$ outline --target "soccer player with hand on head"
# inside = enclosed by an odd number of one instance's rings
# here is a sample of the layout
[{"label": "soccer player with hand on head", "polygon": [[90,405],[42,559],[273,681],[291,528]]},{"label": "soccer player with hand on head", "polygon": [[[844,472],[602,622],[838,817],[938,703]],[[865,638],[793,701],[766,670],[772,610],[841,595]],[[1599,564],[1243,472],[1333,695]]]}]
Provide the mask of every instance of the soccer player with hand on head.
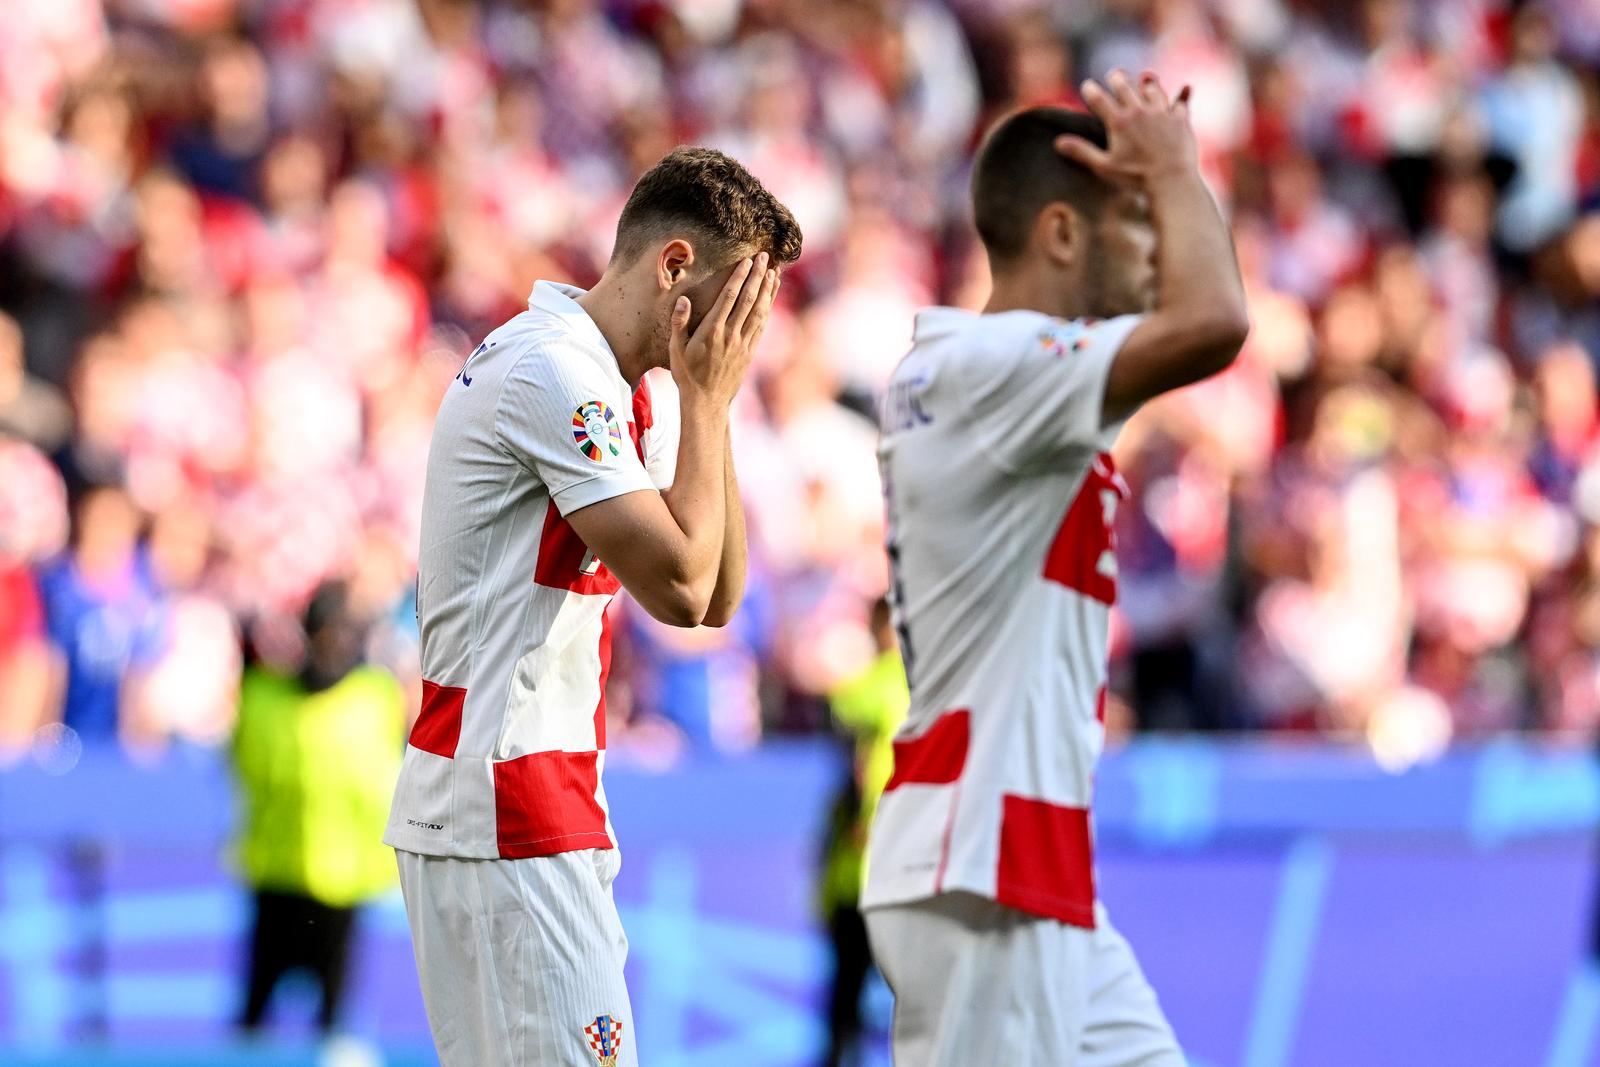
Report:
[{"label": "soccer player with hand on head", "polygon": [[1127,492],[1109,451],[1121,424],[1146,400],[1226,368],[1248,331],[1242,286],[1226,226],[1200,176],[1184,90],[1174,101],[1152,75],[1136,85],[1118,71],[1082,89],[1093,116],[1057,108],[1032,108],[1004,118],[982,143],[973,174],[974,218],[992,265],[993,292],[983,314],[933,307],[917,315],[913,347],[891,378],[880,445],[896,623],[911,686],[911,711],[895,742],[895,767],[871,828],[863,907],[875,956],[896,996],[893,1042],[896,1067],[1181,1067],[1183,1055],[1147,981],[1095,894],[1089,807],[1094,766],[1102,747],[1109,611],[1116,598],[1115,509]]},{"label": "soccer player with hand on head", "polygon": [[[742,596],[746,563],[744,526],[730,448],[728,412],[768,318],[782,268],[800,255],[801,234],[790,212],[737,162],[713,149],[678,148],[640,178],[621,215],[612,259],[592,291],[540,280],[523,312],[490,334],[468,360],[441,404],[429,452],[417,586],[425,699],[406,750],[384,841],[395,847],[428,1017],[443,1067],[537,1064],[543,1067],[637,1067],[633,1022],[623,971],[627,943],[611,894],[620,863],[600,779],[605,755],[605,688],[610,659],[609,603],[623,587],[655,618],[674,626],[726,625]],[[653,368],[670,368],[668,381],[646,379]]]}]

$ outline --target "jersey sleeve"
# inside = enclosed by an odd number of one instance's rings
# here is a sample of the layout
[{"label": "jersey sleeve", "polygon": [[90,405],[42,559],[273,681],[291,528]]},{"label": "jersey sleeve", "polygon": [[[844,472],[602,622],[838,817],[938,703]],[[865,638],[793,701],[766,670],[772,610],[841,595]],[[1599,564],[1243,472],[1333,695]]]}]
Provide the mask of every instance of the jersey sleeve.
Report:
[{"label": "jersey sleeve", "polygon": [[1008,470],[1019,470],[1054,463],[1076,453],[1100,451],[1105,446],[1108,427],[1101,421],[1106,378],[1119,349],[1142,317],[1129,315],[1107,320],[1040,320],[1040,327],[980,368],[974,395],[983,450]]},{"label": "jersey sleeve", "polygon": [[652,424],[644,434],[645,467],[655,487],[664,491],[673,485],[681,432],[681,423],[678,390],[670,375],[665,373],[651,373]]},{"label": "jersey sleeve", "polygon": [[632,492],[654,488],[626,432],[627,400],[616,383],[585,352],[567,352],[555,347],[540,347],[522,356],[505,378],[496,408],[495,432],[502,445],[524,467],[544,483],[563,516],[583,507]]}]

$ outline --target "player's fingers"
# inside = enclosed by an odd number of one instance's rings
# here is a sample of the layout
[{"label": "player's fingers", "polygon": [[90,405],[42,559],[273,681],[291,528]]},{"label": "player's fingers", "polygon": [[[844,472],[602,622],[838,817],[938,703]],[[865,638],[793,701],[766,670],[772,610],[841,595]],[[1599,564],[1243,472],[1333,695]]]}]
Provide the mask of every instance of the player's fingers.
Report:
[{"label": "player's fingers", "polygon": [[1094,115],[1109,125],[1117,115],[1119,110],[1113,98],[1101,84],[1092,79],[1087,79],[1080,85],[1080,94],[1085,104]]},{"label": "player's fingers", "polygon": [[1110,154],[1093,143],[1075,135],[1063,134],[1055,139],[1054,146],[1058,152],[1104,179],[1110,180],[1112,173],[1112,167]]},{"label": "player's fingers", "polygon": [[709,312],[701,322],[700,330],[708,333],[718,331],[723,328],[732,309],[752,268],[752,259],[746,258],[735,267]]},{"label": "player's fingers", "polygon": [[769,259],[767,252],[762,252],[756,258],[742,288],[738,299],[728,320],[728,329],[730,333],[742,334],[746,323],[766,283],[766,265]]},{"label": "player's fingers", "polygon": [[1168,96],[1157,75],[1150,71],[1145,71],[1141,76],[1139,89],[1142,97],[1148,106],[1164,111],[1172,107]]},{"label": "player's fingers", "polygon": [[749,347],[753,350],[766,326],[778,287],[778,272],[774,269],[769,269],[765,273],[758,298],[744,328],[744,336]]},{"label": "player's fingers", "polygon": [[1191,94],[1191,86],[1187,84],[1181,88],[1174,101],[1172,107],[1174,112],[1183,116],[1187,117],[1189,110],[1189,105]]},{"label": "player's fingers", "polygon": [[1106,85],[1119,107],[1126,109],[1134,109],[1140,106],[1140,100],[1125,72],[1118,68],[1111,71],[1107,78]]},{"label": "player's fingers", "polygon": [[682,357],[687,342],[687,328],[691,311],[691,300],[686,296],[680,296],[675,303],[670,317],[669,356],[675,362]]},{"label": "player's fingers", "polygon": [[741,335],[747,343],[757,336],[764,325],[765,319],[770,312],[773,289],[773,281],[776,271],[768,268],[762,274],[756,300],[743,324]]}]

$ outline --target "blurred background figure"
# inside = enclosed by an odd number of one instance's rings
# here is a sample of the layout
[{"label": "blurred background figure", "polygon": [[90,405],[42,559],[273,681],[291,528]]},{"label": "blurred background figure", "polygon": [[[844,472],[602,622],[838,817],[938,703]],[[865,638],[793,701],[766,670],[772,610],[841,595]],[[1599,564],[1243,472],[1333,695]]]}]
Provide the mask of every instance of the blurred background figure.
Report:
[{"label": "blurred background figure", "polygon": [[0,436],[0,693],[8,694],[0,703],[0,757],[19,756],[51,717],[55,697],[49,623],[38,577],[38,565],[58,551],[68,536],[66,492],[60,475],[44,455],[28,441]]},{"label": "blurred background figure", "polygon": [[144,697],[143,686],[148,672],[162,650],[164,637],[156,593],[138,549],[142,517],[126,490],[110,485],[90,487],[74,505],[73,541],[67,553],[41,571],[40,589],[48,620],[53,662],[53,687],[49,713],[89,745],[120,740],[135,747],[156,741],[159,728]]},{"label": "blurred background figure", "polygon": [[326,1036],[338,1025],[357,908],[397,882],[393,853],[380,843],[400,762],[406,724],[405,691],[389,671],[364,662],[370,620],[355,613],[349,588],[341,582],[319,587],[303,617],[304,647],[297,671],[255,662],[244,672],[232,752],[241,794],[242,824],[237,846],[238,867],[254,893],[254,915],[240,1025],[250,1032],[262,1026],[273,991],[287,972],[303,968],[315,978],[320,996],[315,1025]]},{"label": "blurred background figure", "polygon": [[44,614],[39,593],[31,573],[22,561],[0,551],[0,692],[7,693],[6,710],[0,717],[0,748],[15,751],[26,746],[43,723],[48,696],[51,665]]},{"label": "blurred background figure", "polygon": [[[733,635],[673,649],[647,626],[620,626],[614,738],[648,759],[748,748],[772,733],[815,733],[827,720],[819,665],[839,649],[795,634],[861,632],[884,579],[872,415],[920,304],[981,305],[988,285],[962,196],[972,147],[986,124],[1012,107],[1076,100],[1076,81],[1120,64],[1191,84],[1204,168],[1238,235],[1256,328],[1245,357],[1220,381],[1151,406],[1128,429],[1118,459],[1136,493],[1120,520],[1129,597],[1119,614],[1112,701],[1138,729],[1334,730],[1366,738],[1377,707],[1444,708],[1451,738],[1512,726],[1588,729],[1600,715],[1594,684],[1550,685],[1528,639],[1573,617],[1600,458],[1583,416],[1542,398],[1600,358],[1600,15],[1572,0],[1374,0],[1358,4],[1256,0],[1108,0],[1064,7],[1021,0],[676,1],[76,2],[23,5],[0,44],[0,434],[46,456],[76,498],[114,481],[137,510],[93,504],[108,532],[75,534],[96,561],[27,561],[71,683],[57,700],[97,731],[210,745],[224,734],[237,672],[221,618],[298,612],[321,578],[348,571],[373,540],[394,545],[400,584],[409,581],[429,429],[442,388],[487,327],[517,310],[535,276],[592,282],[630,182],[678,141],[728,148],[794,206],[809,236],[736,414],[761,609]],[[1327,624],[1360,644],[1359,679],[1330,680],[1307,636]],[[1476,608],[1460,592],[1493,572],[1496,593]],[[113,715],[98,678],[127,667]],[[203,662],[208,676],[189,693],[173,680]],[[157,624],[129,628],[148,602]]]},{"label": "blurred background figure", "polygon": [[834,722],[851,746],[850,771],[830,806],[823,852],[822,883],[820,897],[834,963],[828,1003],[828,1046],[824,1067],[845,1067],[862,1062],[862,995],[873,966],[864,918],[857,905],[863,881],[867,836],[876,806],[893,772],[893,737],[908,712],[910,697],[888,600],[880,597],[871,607],[870,624],[876,652],[868,667],[840,682],[829,695]]},{"label": "blurred background figure", "polygon": [[57,452],[67,443],[72,427],[71,409],[61,391],[31,373],[25,359],[24,340],[21,329],[12,317],[0,311],[0,434],[29,443],[48,455]]},{"label": "blurred background figure", "polygon": [[751,750],[761,739],[760,658],[767,651],[772,623],[758,576],[747,585],[746,597],[735,620],[726,627],[685,629],[662,625],[632,603],[626,605],[626,658],[623,664],[631,681],[624,719],[645,737],[644,724],[654,721],[670,727],[689,751],[736,754]]}]

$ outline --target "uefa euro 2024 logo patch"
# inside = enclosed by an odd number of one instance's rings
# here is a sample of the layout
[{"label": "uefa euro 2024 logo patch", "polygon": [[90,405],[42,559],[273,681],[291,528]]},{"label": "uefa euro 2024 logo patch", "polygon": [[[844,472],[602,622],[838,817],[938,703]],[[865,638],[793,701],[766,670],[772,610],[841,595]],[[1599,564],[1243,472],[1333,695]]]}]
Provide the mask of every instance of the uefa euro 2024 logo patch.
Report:
[{"label": "uefa euro 2024 logo patch", "polygon": [[605,462],[608,451],[611,458],[621,455],[622,432],[613,411],[606,403],[592,399],[581,404],[576,408],[572,419],[573,435],[578,448],[589,459],[596,462]]},{"label": "uefa euro 2024 logo patch", "polygon": [[1058,321],[1047,327],[1040,333],[1038,340],[1048,355],[1057,358],[1063,357],[1070,353],[1075,354],[1082,351],[1088,346],[1091,332],[1100,320],[1091,317],[1068,321]]},{"label": "uefa euro 2024 logo patch", "polygon": [[601,1067],[616,1067],[620,1052],[622,1029],[622,1024],[608,1013],[597,1017],[583,1029],[591,1049],[597,1058]]}]

